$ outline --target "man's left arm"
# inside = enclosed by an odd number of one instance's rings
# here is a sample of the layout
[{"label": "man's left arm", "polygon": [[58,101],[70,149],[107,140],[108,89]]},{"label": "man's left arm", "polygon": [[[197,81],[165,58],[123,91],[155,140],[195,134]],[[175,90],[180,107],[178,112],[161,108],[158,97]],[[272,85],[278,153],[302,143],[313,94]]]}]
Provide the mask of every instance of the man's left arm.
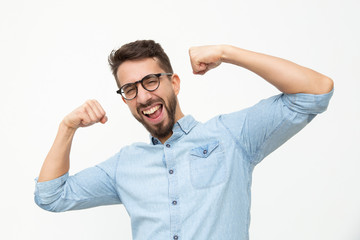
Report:
[{"label": "man's left arm", "polygon": [[189,50],[192,67],[195,74],[203,74],[219,65],[223,62],[230,63],[243,67],[254,72],[272,84],[284,93],[261,101],[253,107],[238,112],[222,115],[218,118],[222,123],[239,147],[245,151],[249,161],[256,164],[273,151],[280,146],[304,127],[318,114],[326,110],[327,106],[332,95],[333,81],[329,78],[319,73],[286,60],[229,46],[219,45],[221,46],[212,46],[194,47]]},{"label": "man's left arm", "polygon": [[254,52],[228,45],[215,45],[213,46],[203,46],[190,48],[189,53],[194,74],[204,74],[211,69],[216,67],[222,63],[231,63],[249,70],[257,74],[280,90],[281,92],[290,94],[295,93],[322,94],[330,92],[333,88],[333,81],[328,77],[313,70],[299,65],[287,60],[276,57]]}]

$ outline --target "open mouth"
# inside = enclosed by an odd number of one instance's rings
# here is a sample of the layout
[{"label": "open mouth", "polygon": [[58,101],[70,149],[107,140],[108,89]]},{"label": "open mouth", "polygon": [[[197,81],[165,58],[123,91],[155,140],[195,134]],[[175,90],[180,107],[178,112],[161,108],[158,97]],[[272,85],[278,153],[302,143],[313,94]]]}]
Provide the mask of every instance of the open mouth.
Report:
[{"label": "open mouth", "polygon": [[156,105],[150,108],[151,109],[143,110],[142,112],[147,118],[155,120],[156,119],[160,116],[162,112],[163,106],[162,104],[157,104],[159,105]]}]

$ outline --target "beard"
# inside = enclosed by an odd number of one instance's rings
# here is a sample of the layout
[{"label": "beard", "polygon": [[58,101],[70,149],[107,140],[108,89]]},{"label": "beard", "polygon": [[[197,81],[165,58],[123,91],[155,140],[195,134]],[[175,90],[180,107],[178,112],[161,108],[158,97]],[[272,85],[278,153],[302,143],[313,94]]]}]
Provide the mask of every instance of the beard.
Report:
[{"label": "beard", "polygon": [[[150,101],[143,105],[137,107],[138,116],[134,116],[147,130],[152,136],[157,138],[159,139],[167,137],[168,135],[172,133],[172,130],[175,123],[175,113],[176,109],[177,101],[176,95],[174,93],[169,97],[168,106],[166,105],[164,100],[162,98],[158,98],[152,99]],[[145,107],[149,106],[155,102],[159,102],[159,100],[162,104],[162,111],[166,110],[168,117],[167,121],[162,121],[164,122],[154,125],[150,125],[146,122],[144,121],[143,117],[143,113],[139,110],[141,107]]]}]

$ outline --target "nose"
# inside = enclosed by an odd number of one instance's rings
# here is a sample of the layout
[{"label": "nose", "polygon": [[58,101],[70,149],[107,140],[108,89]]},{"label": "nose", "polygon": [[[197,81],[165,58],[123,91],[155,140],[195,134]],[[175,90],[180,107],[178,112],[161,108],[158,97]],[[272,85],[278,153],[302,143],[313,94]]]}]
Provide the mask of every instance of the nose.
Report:
[{"label": "nose", "polygon": [[137,95],[137,102],[140,103],[145,104],[150,98],[151,100],[151,93],[149,91],[145,90],[141,84],[138,84],[137,87],[138,92]]}]

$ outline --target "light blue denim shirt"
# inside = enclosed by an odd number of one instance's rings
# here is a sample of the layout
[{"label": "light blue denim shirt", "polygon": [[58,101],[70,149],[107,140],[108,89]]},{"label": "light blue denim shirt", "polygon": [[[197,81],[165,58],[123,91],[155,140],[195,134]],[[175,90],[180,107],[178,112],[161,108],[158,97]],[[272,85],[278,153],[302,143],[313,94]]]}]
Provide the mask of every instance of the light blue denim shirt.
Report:
[{"label": "light blue denim shirt", "polygon": [[96,166],[84,170],[72,176],[66,174],[54,180],[36,183],[35,201],[43,209],[56,212],[88,208],[102,205],[123,204],[131,217],[133,240],[164,240],[168,239],[203,240],[245,240],[249,238],[248,234],[250,219],[250,201],[252,174],[255,165],[299,131],[318,114],[326,110],[333,91],[322,95],[300,94],[281,94],[259,102],[254,106],[238,112],[218,116],[204,123],[197,122],[189,115],[182,118],[173,126],[173,135],[163,145],[158,139],[152,138],[150,144],[138,143],[125,147],[112,157]]}]

